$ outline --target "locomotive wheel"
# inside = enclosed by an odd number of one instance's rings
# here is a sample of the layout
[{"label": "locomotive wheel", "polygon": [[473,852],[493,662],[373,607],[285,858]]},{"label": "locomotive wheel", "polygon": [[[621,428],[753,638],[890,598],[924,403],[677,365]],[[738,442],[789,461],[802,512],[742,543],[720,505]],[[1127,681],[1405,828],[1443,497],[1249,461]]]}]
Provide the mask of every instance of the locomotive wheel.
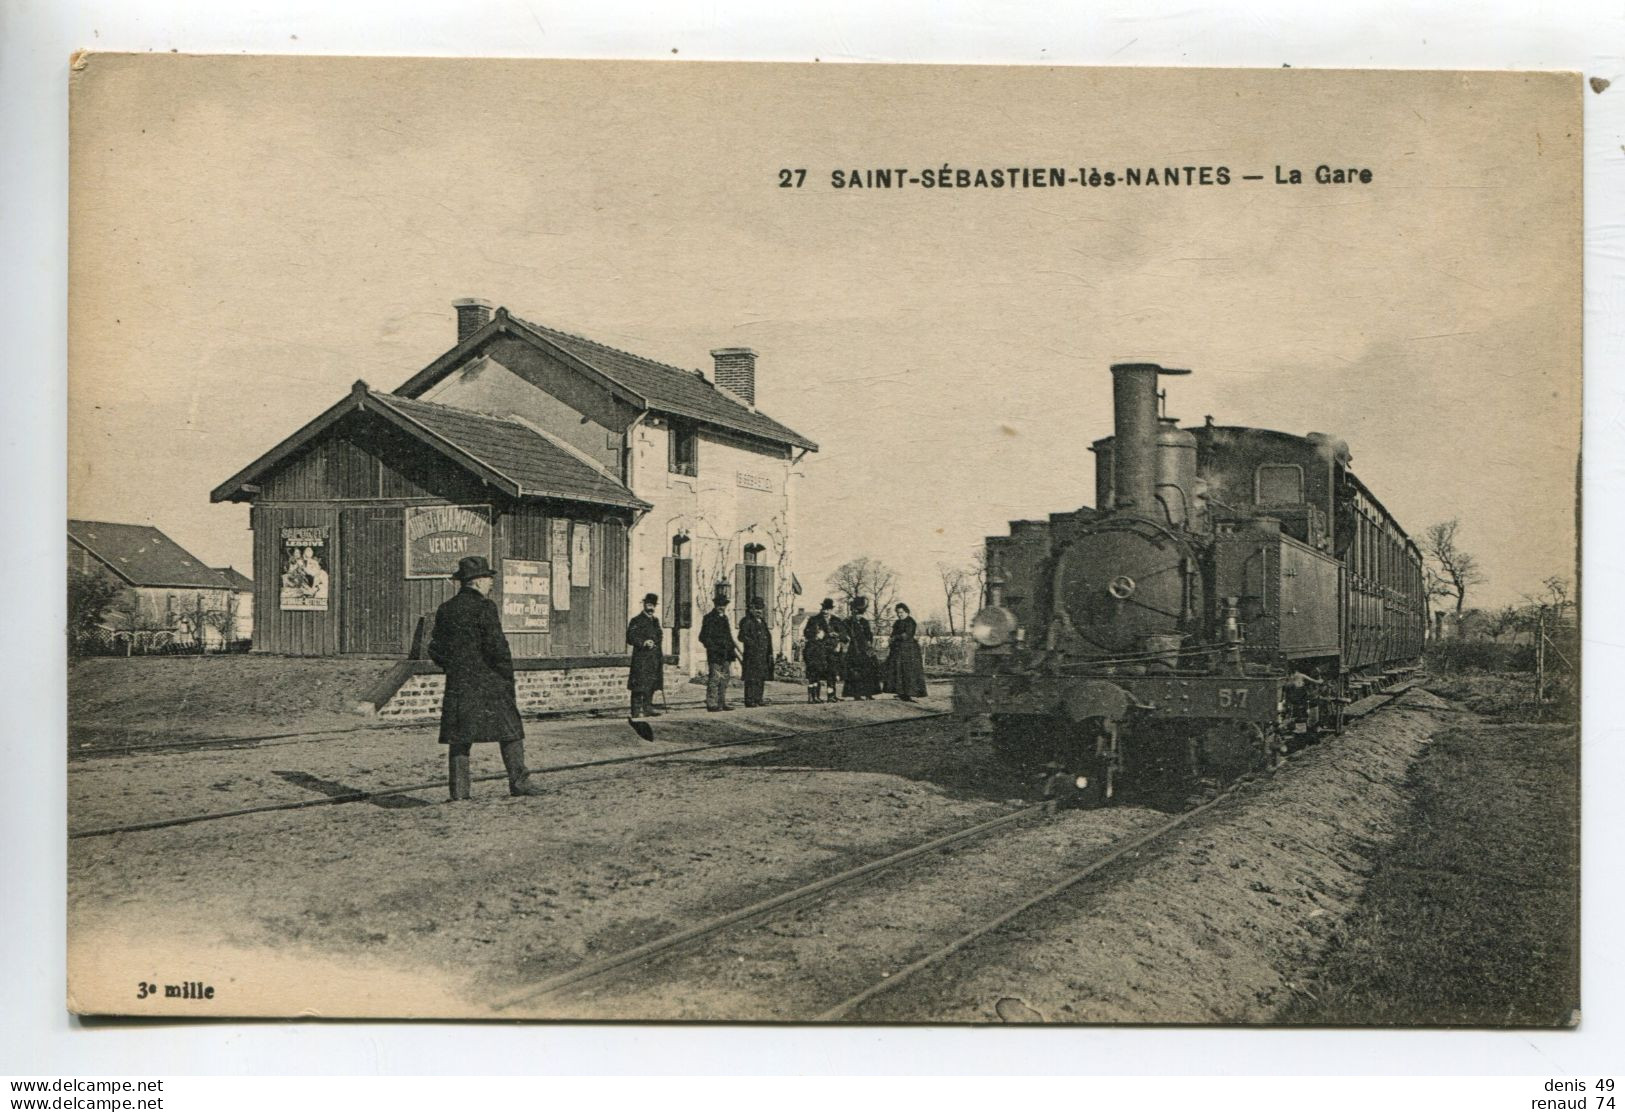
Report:
[{"label": "locomotive wheel", "polygon": [[1286,739],[1276,730],[1267,730],[1252,722],[1219,722],[1212,725],[1200,736],[1197,746],[1199,757],[1196,771],[1199,777],[1213,776],[1223,781],[1229,781],[1251,772],[1274,769],[1284,762],[1286,754]]},{"label": "locomotive wheel", "polygon": [[1335,686],[1334,692],[1326,718],[1328,723],[1324,731],[1333,736],[1339,736],[1343,734],[1346,722],[1345,711],[1347,704],[1348,686],[1346,680],[1339,680]]}]

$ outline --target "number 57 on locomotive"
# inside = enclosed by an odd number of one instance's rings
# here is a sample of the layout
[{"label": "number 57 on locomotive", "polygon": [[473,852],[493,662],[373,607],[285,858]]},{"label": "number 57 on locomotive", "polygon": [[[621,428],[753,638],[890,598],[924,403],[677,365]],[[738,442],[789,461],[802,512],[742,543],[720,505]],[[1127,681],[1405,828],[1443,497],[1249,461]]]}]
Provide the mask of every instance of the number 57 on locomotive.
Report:
[{"label": "number 57 on locomotive", "polygon": [[1114,435],[1096,442],[1096,506],[1011,524],[1009,535],[986,539],[987,598],[970,631],[977,644],[973,673],[955,683],[955,710],[974,735],[988,737],[1003,755],[1044,772],[1047,792],[1094,804],[1113,798],[1133,779],[1168,775],[1218,781],[1277,763],[1294,741],[1341,729],[1345,704],[1418,667],[1427,622],[1421,551],[1352,470],[1348,445],[1329,436],[1214,425],[1186,429],[1159,411],[1159,378],[1189,373],[1148,362],[1113,365]]}]

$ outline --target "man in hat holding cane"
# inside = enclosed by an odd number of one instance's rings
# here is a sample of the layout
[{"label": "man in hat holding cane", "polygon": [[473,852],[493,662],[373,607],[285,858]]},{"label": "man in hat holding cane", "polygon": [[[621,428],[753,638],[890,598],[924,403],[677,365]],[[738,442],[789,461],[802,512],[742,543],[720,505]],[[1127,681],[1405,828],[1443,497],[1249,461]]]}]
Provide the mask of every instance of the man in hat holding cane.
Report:
[{"label": "man in hat holding cane", "polygon": [[699,639],[707,654],[706,711],[725,711],[733,709],[726,703],[731,663],[739,658],[738,647],[733,635],[727,612],[729,597],[725,584],[718,584],[714,596],[714,609],[706,614],[703,620]]},{"label": "man in hat holding cane", "polygon": [[652,593],[644,595],[642,611],[630,620],[626,633],[626,643],[632,648],[627,686],[631,693],[630,717],[635,720],[660,715],[652,706],[653,692],[663,689],[662,629],[656,611],[658,595]]},{"label": "man in hat holding cane", "polygon": [[495,576],[485,556],[462,557],[452,578],[462,585],[458,593],[438,607],[428,655],[446,672],[439,741],[449,747],[450,798],[454,801],[471,798],[470,751],[474,742],[495,742],[499,745],[512,796],[532,796],[544,793],[525,768],[524,729],[517,709],[512,658],[495,603],[488,597]]}]

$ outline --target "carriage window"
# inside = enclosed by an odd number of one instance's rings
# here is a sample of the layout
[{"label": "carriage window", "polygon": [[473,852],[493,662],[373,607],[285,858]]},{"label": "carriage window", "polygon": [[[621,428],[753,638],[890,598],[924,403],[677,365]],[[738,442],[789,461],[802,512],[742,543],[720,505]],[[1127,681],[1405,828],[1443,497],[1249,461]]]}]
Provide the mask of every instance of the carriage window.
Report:
[{"label": "carriage window", "polygon": [[1260,504],[1300,504],[1303,500],[1303,470],[1297,465],[1264,464],[1258,467],[1256,474],[1256,502]]}]

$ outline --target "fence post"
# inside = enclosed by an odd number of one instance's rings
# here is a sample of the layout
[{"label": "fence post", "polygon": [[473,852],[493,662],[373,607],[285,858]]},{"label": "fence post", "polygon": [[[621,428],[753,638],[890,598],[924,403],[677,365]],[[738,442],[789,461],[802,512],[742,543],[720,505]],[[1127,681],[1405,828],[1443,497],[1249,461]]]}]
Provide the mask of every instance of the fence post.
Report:
[{"label": "fence post", "polygon": [[1536,701],[1538,705],[1544,703],[1545,645],[1544,620],[1545,609],[1542,605],[1537,614],[1537,639],[1536,648],[1537,682]]}]

